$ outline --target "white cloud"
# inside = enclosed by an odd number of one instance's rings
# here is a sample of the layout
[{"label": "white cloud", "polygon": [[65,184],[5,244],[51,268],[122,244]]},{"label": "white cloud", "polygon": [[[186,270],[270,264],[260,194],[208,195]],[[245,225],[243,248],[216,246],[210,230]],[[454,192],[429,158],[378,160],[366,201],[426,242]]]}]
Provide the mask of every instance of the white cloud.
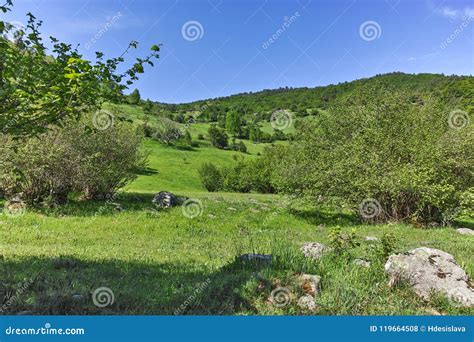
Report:
[{"label": "white cloud", "polygon": [[458,9],[447,6],[444,7],[435,9],[436,12],[444,17],[451,19],[459,19],[463,20],[472,17],[474,17],[474,7],[466,7]]},{"label": "white cloud", "polygon": [[449,7],[443,7],[440,11],[441,14],[446,17],[451,18],[455,18],[458,16],[459,12],[458,10],[453,9]]}]

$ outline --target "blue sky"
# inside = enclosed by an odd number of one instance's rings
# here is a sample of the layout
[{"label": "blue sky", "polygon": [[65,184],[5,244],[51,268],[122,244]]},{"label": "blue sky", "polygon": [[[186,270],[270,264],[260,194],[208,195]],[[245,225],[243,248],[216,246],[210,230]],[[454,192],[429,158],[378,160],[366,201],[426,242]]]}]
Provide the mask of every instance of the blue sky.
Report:
[{"label": "blue sky", "polygon": [[347,81],[393,71],[412,73],[426,72],[465,75],[474,75],[474,2],[465,0],[298,0],[112,0],[14,0],[14,10],[5,16],[8,21],[25,22],[25,14],[29,11],[44,22],[42,32],[69,43],[81,43],[80,50],[88,58],[93,58],[95,50],[105,52],[108,57],[120,54],[131,40],[139,40],[142,55],[154,42],[163,44],[160,60],[154,68],[149,68],[136,85],[144,98],[171,103],[186,102],[250,91],[283,87],[311,87]]}]

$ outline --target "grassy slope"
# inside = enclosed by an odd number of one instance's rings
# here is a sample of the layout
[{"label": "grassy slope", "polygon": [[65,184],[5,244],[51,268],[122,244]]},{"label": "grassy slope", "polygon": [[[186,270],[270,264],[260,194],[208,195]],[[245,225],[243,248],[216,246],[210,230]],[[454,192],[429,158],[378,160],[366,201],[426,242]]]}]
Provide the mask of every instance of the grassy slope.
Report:
[{"label": "grassy slope", "polygon": [[[19,303],[8,307],[10,314],[29,309],[32,313],[157,314],[171,314],[185,302],[190,302],[180,313],[187,314],[288,314],[303,313],[295,305],[296,299],[287,307],[280,309],[273,307],[268,301],[271,290],[279,285],[289,287],[297,297],[297,290],[291,278],[294,274],[305,272],[322,275],[323,291],[317,302],[319,306],[316,314],[431,314],[433,309],[450,314],[473,314],[472,310],[458,308],[439,298],[425,303],[404,286],[389,290],[383,270],[383,259],[376,257],[366,242],[352,252],[352,257],[366,257],[374,262],[370,269],[357,268],[347,259],[328,257],[321,262],[312,262],[302,259],[297,249],[306,241],[328,242],[328,230],[339,224],[346,233],[354,228],[361,239],[367,235],[380,236],[385,232],[393,232],[397,237],[397,252],[425,245],[450,252],[473,279],[474,275],[472,252],[474,238],[457,234],[450,228],[423,230],[405,225],[360,225],[349,215],[316,210],[288,208],[278,196],[247,194],[207,194],[198,181],[196,168],[202,161],[212,161],[222,165],[232,163],[232,156],[240,153],[204,147],[189,151],[164,146],[148,140],[145,147],[151,152],[149,170],[126,188],[127,192],[115,199],[125,210],[118,213],[112,204],[76,202],[55,210],[31,211],[20,217],[0,216],[0,249],[3,262],[0,281],[9,293],[16,293],[19,283],[32,279],[32,284],[19,297]],[[160,190],[168,190],[199,199],[203,205],[202,215],[192,219],[183,215],[181,208],[157,212],[151,204],[152,194]],[[271,253],[276,257],[271,268],[260,270],[255,267],[245,267],[235,259],[237,255],[250,252]],[[100,286],[112,288],[116,302],[108,308],[98,308],[92,303],[91,293]],[[196,124],[190,128],[194,135],[207,130],[206,125]],[[325,228],[317,229],[318,224],[324,224]],[[195,292],[204,283],[201,291]]]}]

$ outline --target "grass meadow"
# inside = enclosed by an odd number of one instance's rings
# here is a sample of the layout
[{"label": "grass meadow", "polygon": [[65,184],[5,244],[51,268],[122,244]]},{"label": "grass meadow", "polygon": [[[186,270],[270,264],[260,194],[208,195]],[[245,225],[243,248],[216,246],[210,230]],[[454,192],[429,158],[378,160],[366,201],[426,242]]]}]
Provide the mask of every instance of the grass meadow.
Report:
[{"label": "grass meadow", "polygon": [[[472,309],[457,307],[445,299],[435,296],[428,302],[419,299],[410,288],[401,284],[392,290],[387,285],[388,280],[383,271],[384,259],[376,253],[378,242],[365,242],[364,236],[380,237],[388,231],[396,235],[396,252],[402,252],[421,246],[434,247],[451,253],[470,276],[474,278],[474,262],[472,256],[473,237],[457,234],[452,227],[425,229],[403,224],[364,225],[348,212],[323,207],[316,209],[297,204],[289,205],[284,197],[276,195],[221,193],[207,193],[200,183],[196,168],[204,161],[212,161],[220,165],[231,164],[237,152],[218,150],[205,145],[188,151],[147,140],[144,147],[149,153],[149,167],[112,200],[99,202],[71,201],[68,205],[51,209],[41,208],[29,209],[22,215],[12,217],[0,215],[0,246],[2,262],[3,288],[17,299],[5,309],[9,314],[182,314],[217,315],[307,314],[296,305],[300,290],[294,282],[294,276],[303,272],[322,276],[322,291],[316,302],[319,308],[310,314],[331,315],[346,315],[473,314]],[[302,257],[299,249],[303,243],[314,241],[329,243],[329,231],[336,226],[348,233],[354,229],[360,245],[341,256],[330,253],[317,262]],[[158,211],[152,204],[153,194],[162,190],[197,199],[199,215],[191,219],[184,214],[181,207]],[[283,308],[275,307],[269,300],[270,293],[277,285],[292,289],[292,302]],[[101,309],[90,300],[94,289],[106,287],[113,291],[114,303]],[[237,256],[245,253],[273,254],[273,262],[270,267],[242,262]],[[372,261],[370,268],[357,267],[353,262],[356,257]],[[252,158],[265,144],[253,146],[246,158]],[[193,135],[205,130],[203,125],[195,125]],[[466,220],[460,225],[473,227],[473,221]]]}]

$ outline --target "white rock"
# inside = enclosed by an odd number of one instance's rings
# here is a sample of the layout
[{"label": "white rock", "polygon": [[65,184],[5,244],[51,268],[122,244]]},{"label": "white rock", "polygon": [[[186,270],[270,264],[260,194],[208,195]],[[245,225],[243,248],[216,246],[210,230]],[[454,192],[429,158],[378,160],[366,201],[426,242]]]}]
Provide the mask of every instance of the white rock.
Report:
[{"label": "white rock", "polygon": [[369,242],[373,241],[377,241],[380,240],[376,237],[370,236],[366,236],[365,239],[365,241],[371,241]]},{"label": "white rock", "polygon": [[320,293],[320,289],[321,277],[317,275],[303,274],[298,277],[299,284],[300,286],[306,294],[312,295],[314,297]]},{"label": "white rock", "polygon": [[310,258],[317,259],[321,258],[323,254],[328,252],[331,250],[330,247],[325,246],[325,245],[318,242],[312,242],[310,243],[306,243],[301,247],[301,251],[306,257]]},{"label": "white rock", "polygon": [[474,230],[467,228],[459,228],[455,230],[457,231],[457,232],[463,235],[474,235]]},{"label": "white rock", "polygon": [[298,301],[298,306],[304,309],[311,310],[309,311],[314,311],[317,307],[317,306],[313,297],[313,296],[307,294],[302,296],[301,296]]},{"label": "white rock", "polygon": [[363,259],[356,259],[352,262],[357,265],[363,267],[369,268],[371,266],[371,262]]},{"label": "white rock", "polygon": [[420,247],[403,254],[391,255],[385,265],[385,270],[391,277],[389,284],[393,284],[400,280],[405,280],[412,286],[417,295],[427,300],[434,291],[443,294],[450,299],[463,306],[469,307],[474,306],[474,290],[468,283],[469,279],[466,273],[457,263],[452,255],[440,250],[424,247]]}]

